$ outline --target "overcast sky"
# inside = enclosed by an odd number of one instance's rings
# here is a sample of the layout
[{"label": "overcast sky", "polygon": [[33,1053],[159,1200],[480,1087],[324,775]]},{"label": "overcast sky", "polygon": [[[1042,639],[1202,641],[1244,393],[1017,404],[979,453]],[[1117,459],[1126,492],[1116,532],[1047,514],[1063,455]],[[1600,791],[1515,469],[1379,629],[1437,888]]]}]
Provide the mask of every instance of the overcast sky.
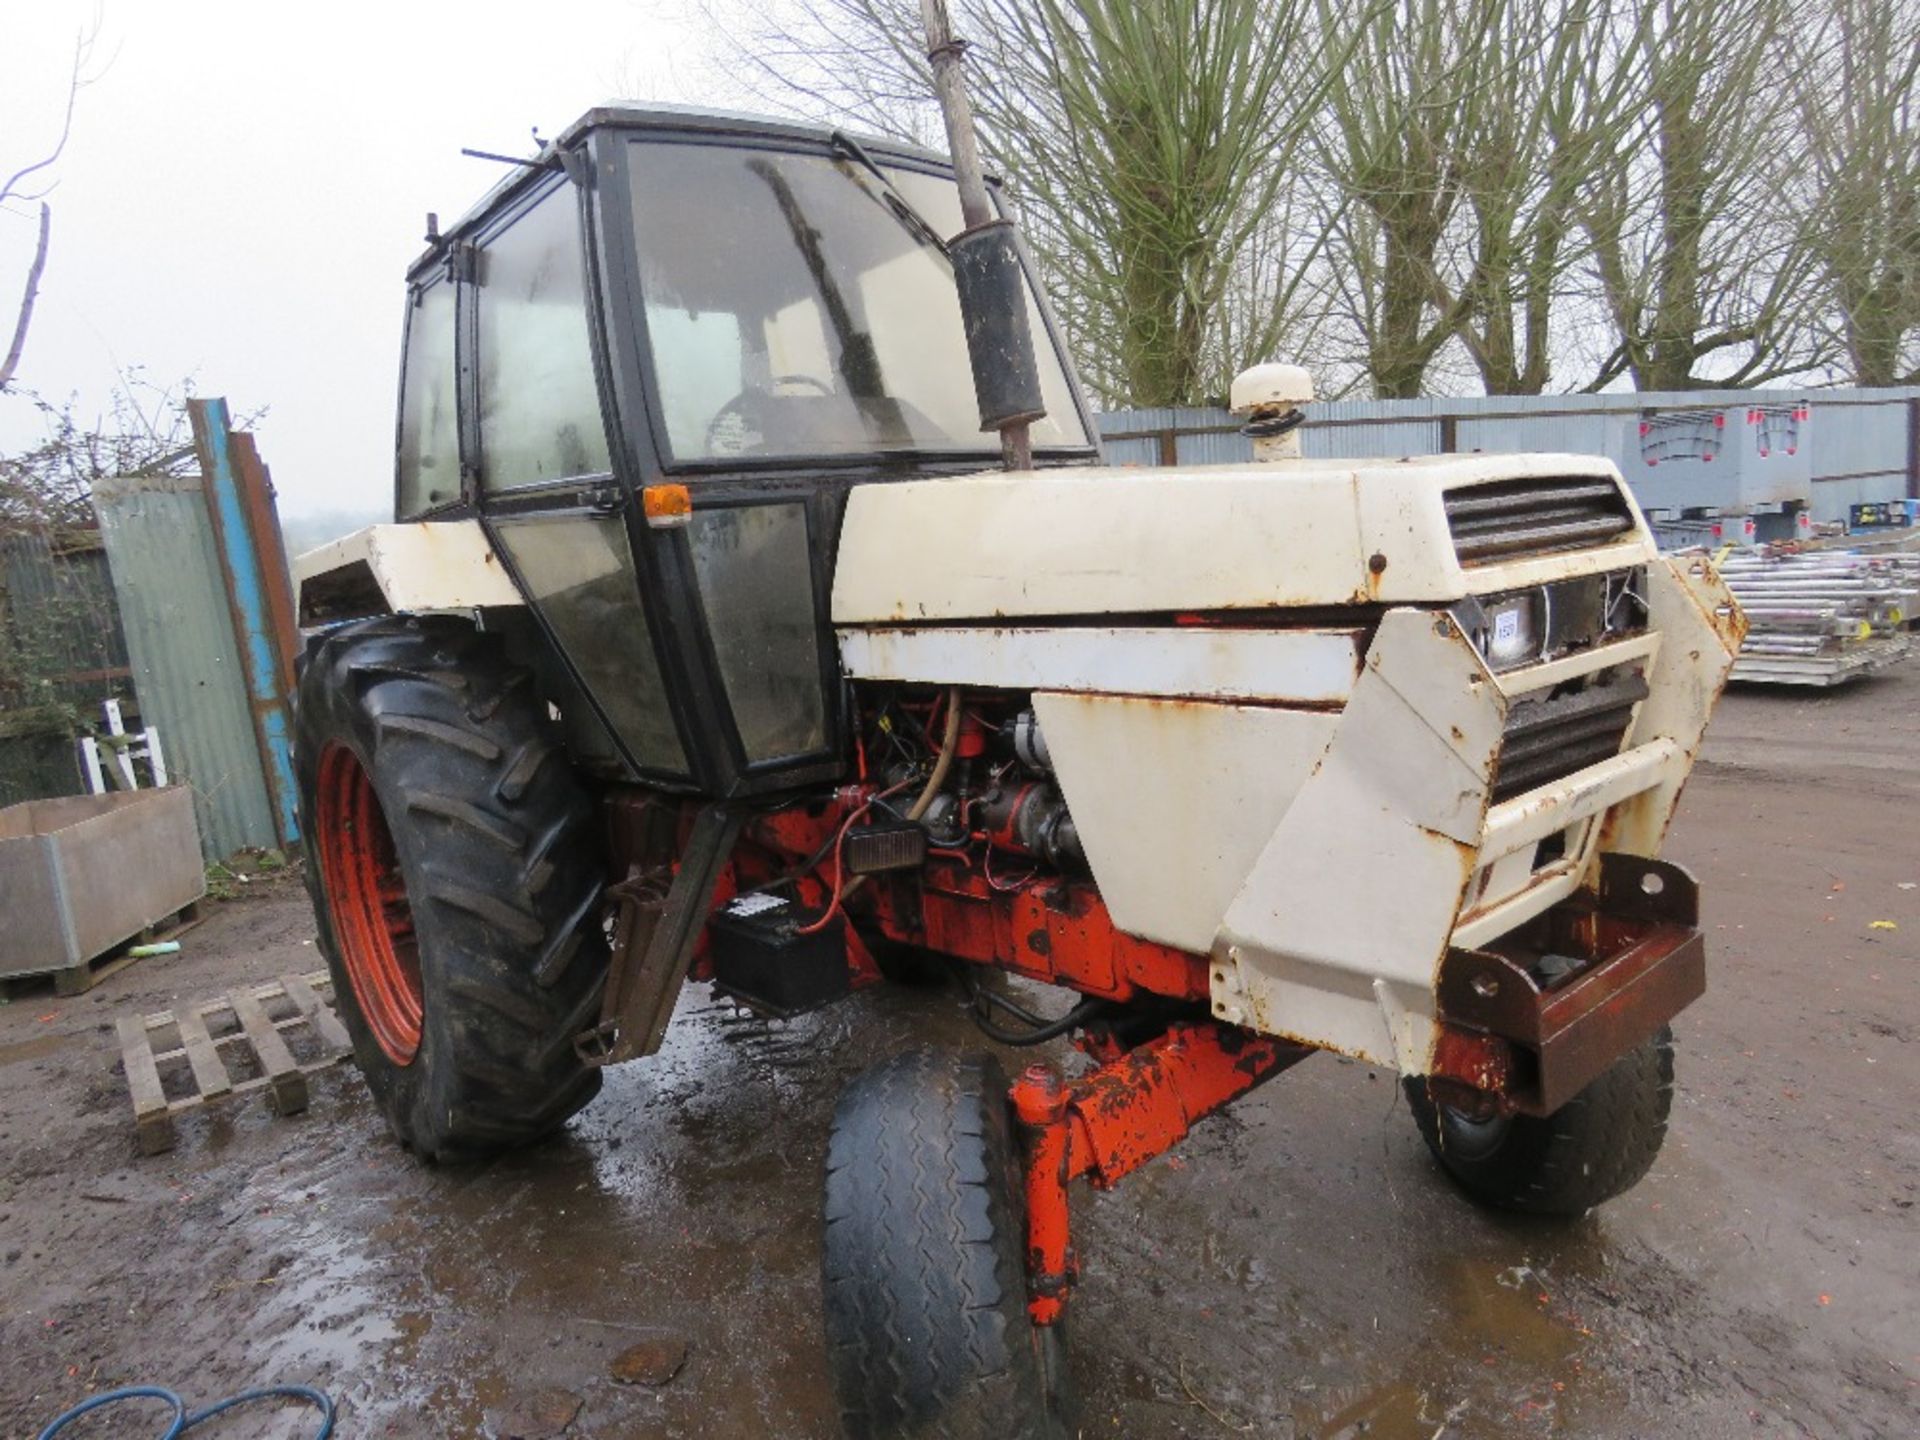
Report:
[{"label": "overcast sky", "polygon": [[[199,394],[227,396],[237,411],[270,408],[257,430],[286,515],[391,506],[393,414],[405,266],[421,250],[426,211],[451,221],[499,177],[499,166],[460,156],[461,146],[524,154],[532,126],[551,136],[591,105],[616,93],[723,104],[728,96],[695,96],[705,53],[691,0],[542,0],[536,3],[341,0],[322,6],[179,0],[0,0],[0,171],[10,172],[56,139],[74,36],[100,15],[94,82],[79,95],[69,147],[56,169],[50,260],[17,383],[56,399],[76,390],[90,411],[104,405],[119,367],[141,364],[156,382],[192,375]],[[23,206],[0,211],[0,327],[8,331],[31,251],[37,211]],[[30,404],[0,396],[0,454],[30,446],[43,432]]]}]

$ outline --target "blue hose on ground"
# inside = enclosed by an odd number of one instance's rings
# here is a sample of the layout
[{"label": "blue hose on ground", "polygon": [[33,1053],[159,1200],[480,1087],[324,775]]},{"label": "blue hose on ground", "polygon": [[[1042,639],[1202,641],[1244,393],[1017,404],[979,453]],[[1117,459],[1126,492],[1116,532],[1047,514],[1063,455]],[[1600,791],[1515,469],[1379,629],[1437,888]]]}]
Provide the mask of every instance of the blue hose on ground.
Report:
[{"label": "blue hose on ground", "polygon": [[305,1386],[273,1386],[246,1391],[190,1413],[180,1396],[170,1390],[156,1386],[129,1386],[109,1391],[93,1397],[58,1416],[39,1435],[38,1440],[51,1440],[74,1420],[97,1409],[133,1400],[159,1400],[170,1406],[173,1412],[171,1424],[158,1440],[175,1440],[203,1422],[241,1405],[274,1398],[298,1399],[320,1411],[322,1424],[311,1440],[328,1440],[333,1431],[335,1416],[333,1402],[324,1392]]}]

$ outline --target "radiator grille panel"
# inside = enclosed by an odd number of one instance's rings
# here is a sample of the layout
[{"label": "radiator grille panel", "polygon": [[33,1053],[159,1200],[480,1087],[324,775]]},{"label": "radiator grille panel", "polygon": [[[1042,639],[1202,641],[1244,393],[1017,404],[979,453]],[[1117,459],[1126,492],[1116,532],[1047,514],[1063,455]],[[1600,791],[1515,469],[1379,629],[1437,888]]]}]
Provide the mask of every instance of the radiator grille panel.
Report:
[{"label": "radiator grille panel", "polygon": [[1458,559],[1464,565],[1484,564],[1601,545],[1633,529],[1632,515],[1617,483],[1605,478],[1576,477],[1510,480],[1448,491],[1444,503]]},{"label": "radiator grille panel", "polygon": [[1562,779],[1621,752],[1633,714],[1633,707],[1650,693],[1646,681],[1637,670],[1599,678],[1577,692],[1547,699],[1523,699],[1513,704],[1504,727],[1501,753],[1492,794],[1493,803],[1499,803]]}]

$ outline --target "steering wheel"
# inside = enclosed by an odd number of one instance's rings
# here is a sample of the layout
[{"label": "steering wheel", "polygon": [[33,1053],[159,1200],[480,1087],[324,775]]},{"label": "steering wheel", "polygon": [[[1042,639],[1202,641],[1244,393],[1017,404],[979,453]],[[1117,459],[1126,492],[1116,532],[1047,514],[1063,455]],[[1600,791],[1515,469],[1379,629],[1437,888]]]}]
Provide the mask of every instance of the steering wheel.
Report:
[{"label": "steering wheel", "polygon": [[[749,425],[748,412],[757,404],[773,397],[773,388],[785,385],[810,386],[822,396],[832,396],[835,392],[831,384],[814,376],[802,374],[773,375],[765,387],[747,386],[720,407],[707,427],[706,448],[709,454],[743,454],[747,444],[745,431]],[[737,428],[741,434],[728,435]]]},{"label": "steering wheel", "polygon": [[763,386],[747,386],[714,413],[714,419],[707,421],[707,455],[745,455],[753,434],[753,420],[749,419],[749,412],[761,401],[774,398],[774,386],[810,386],[825,396],[833,395],[833,386],[811,374],[777,374]]},{"label": "steering wheel", "polygon": [[775,375],[770,381],[767,394],[775,387],[786,385],[799,385],[812,386],[820,395],[831,396],[836,392],[831,384],[815,376],[803,374]]}]

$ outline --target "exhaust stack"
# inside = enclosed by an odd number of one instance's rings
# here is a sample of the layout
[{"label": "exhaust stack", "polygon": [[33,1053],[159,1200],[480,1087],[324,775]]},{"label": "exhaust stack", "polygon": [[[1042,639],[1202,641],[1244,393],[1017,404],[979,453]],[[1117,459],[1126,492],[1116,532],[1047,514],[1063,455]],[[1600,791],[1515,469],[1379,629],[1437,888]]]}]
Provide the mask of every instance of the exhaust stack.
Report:
[{"label": "exhaust stack", "polygon": [[1008,470],[1031,469],[1030,423],[1046,415],[1028,317],[1024,280],[1013,222],[996,216],[981,167],[963,71],[964,42],[954,36],[945,0],[920,0],[935,91],[941,105],[966,228],[949,243],[983,430],[1000,431],[1003,462]]}]

